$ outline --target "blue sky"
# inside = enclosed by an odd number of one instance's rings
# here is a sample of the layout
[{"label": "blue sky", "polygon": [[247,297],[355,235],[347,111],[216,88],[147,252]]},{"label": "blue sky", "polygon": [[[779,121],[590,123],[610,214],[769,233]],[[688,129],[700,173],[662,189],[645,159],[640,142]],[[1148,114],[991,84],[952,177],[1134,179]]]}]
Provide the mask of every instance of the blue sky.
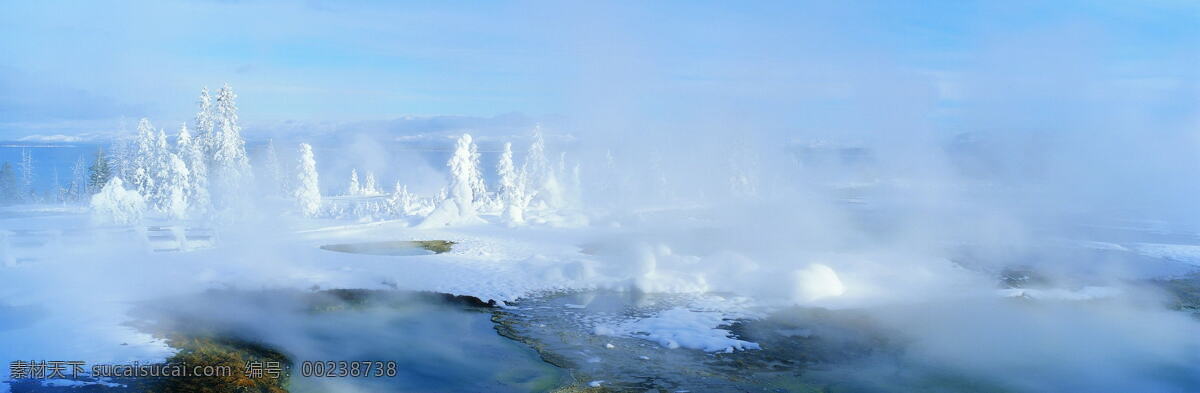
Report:
[{"label": "blue sky", "polygon": [[1137,113],[1168,122],[1194,121],[1200,96],[1200,2],[1147,0],[1098,2],[1071,1],[779,2],[528,2],[241,1],[3,2],[0,10],[0,139],[12,140],[33,135],[95,135],[145,116],[169,128],[191,117],[199,88],[229,82],[237,90],[249,133],[281,122],[350,124],[409,116],[456,115],[486,117],[516,112],[535,118],[562,116],[594,126],[623,127],[621,117],[649,123],[730,122],[753,117],[755,127],[786,129],[854,129],[945,127],[984,123],[1013,128],[1010,113],[1028,113],[1031,119],[1079,116],[1102,109],[1136,107]]}]

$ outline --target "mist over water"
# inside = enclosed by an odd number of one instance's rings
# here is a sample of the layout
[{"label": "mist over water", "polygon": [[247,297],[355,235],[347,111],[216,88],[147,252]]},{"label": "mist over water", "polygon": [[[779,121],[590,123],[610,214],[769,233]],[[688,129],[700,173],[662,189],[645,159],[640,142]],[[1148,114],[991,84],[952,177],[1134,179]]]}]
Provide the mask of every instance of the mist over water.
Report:
[{"label": "mist over water", "polygon": [[[457,391],[480,390],[503,392],[539,391],[559,383],[565,378],[561,371],[541,361],[531,349],[496,335],[486,310],[423,293],[391,292],[336,293],[275,290],[271,291],[207,291],[200,294],[157,299],[141,303],[131,312],[137,324],[149,324],[150,328],[217,334],[263,344],[283,352],[293,360],[286,371],[293,376],[289,389],[298,392],[336,391],[345,392],[390,390],[417,391]],[[325,363],[379,361],[381,370],[373,367],[367,376],[330,377],[339,373],[336,369],[326,369]],[[320,371],[312,364],[321,358]]]},{"label": "mist over water", "polygon": [[[168,255],[143,253],[141,240],[114,239],[111,226],[85,220],[71,204],[5,207],[0,223],[12,235],[78,225],[87,230],[49,235],[47,253],[28,258],[36,270],[0,271],[0,280],[14,282],[1,296],[32,291],[38,295],[0,304],[12,311],[0,318],[0,344],[18,339],[3,332],[39,319],[37,310],[59,296],[81,298],[79,321],[121,319],[130,303],[215,288],[414,287],[505,301],[563,290],[742,295],[776,319],[802,319],[814,310],[866,314],[862,323],[886,333],[890,352],[816,371],[812,378],[839,381],[845,369],[863,391],[887,391],[889,378],[910,382],[953,376],[1005,391],[1200,391],[1200,321],[1164,283],[1179,278],[1195,286],[1200,255],[1200,35],[1200,8],[1183,2],[1083,4],[959,2],[918,6],[883,3],[564,3],[535,1],[454,13],[428,4],[401,11],[386,5],[295,7],[271,3],[191,6],[207,15],[287,15],[334,42],[347,41],[347,59],[317,62],[302,54],[342,59],[313,49],[284,60],[272,52],[253,62],[231,53],[180,78],[172,66],[147,77],[172,81],[157,89],[67,78],[133,103],[171,96],[142,113],[170,132],[191,120],[198,81],[231,79],[240,94],[247,154],[260,181],[269,139],[288,179],[296,179],[297,145],[311,144],[323,198],[351,203],[389,197],[395,183],[430,201],[449,186],[456,139],[470,133],[478,148],[481,179],[495,191],[503,144],[510,141],[519,167],[538,132],[545,137],[547,163],[562,184],[564,204],[543,220],[520,226],[491,215],[481,223],[422,226],[426,217],[300,216],[290,193],[273,194],[262,181],[245,183],[231,195],[245,208],[228,217],[150,218],[133,232],[160,225],[217,232],[217,247]],[[34,151],[36,189],[48,189],[56,172],[66,184],[73,162],[120,137],[112,113],[38,123],[47,110],[13,105],[13,94],[0,93],[0,132]],[[441,259],[365,259],[312,251],[332,242],[459,240],[462,247]],[[332,324],[281,310],[257,336],[315,358],[342,355],[311,335],[342,334]],[[388,342],[448,334],[430,323],[463,328],[462,336],[488,332],[488,321],[456,314],[432,322],[413,317],[414,332],[395,332],[385,309],[370,318],[338,320]],[[50,77],[35,72],[19,85],[8,68],[0,68],[0,86],[28,87],[31,107],[54,101],[61,89],[39,89]],[[415,22],[414,14],[442,18],[452,32],[415,41],[388,26]],[[252,325],[264,317],[239,306],[206,304],[195,312],[233,324]],[[347,194],[351,170],[376,177],[384,194],[359,198]],[[92,139],[35,148],[48,134],[73,131]],[[479,373],[468,353],[439,354]],[[246,36],[272,28],[239,26],[221,34]],[[159,54],[154,45],[127,40],[133,53]],[[17,163],[21,148],[4,145],[0,160]],[[402,344],[382,349],[363,344],[361,351],[403,352]],[[290,23],[272,34],[301,39]],[[168,18],[180,12],[152,7],[144,12]],[[120,78],[107,62],[92,73]],[[287,61],[306,63],[311,74],[298,73]],[[72,345],[46,350],[67,357]],[[21,70],[37,62],[21,55]],[[447,389],[464,388],[453,375]],[[11,351],[28,357],[35,347]]]}]

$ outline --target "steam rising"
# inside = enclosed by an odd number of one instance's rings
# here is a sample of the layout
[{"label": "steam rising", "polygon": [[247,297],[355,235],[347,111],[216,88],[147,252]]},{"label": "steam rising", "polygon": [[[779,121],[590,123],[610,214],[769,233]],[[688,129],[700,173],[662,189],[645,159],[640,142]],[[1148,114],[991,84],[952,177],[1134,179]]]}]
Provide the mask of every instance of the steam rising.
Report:
[{"label": "steam rising", "polygon": [[[1037,4],[974,4],[964,21],[936,21],[962,33],[922,37],[923,16],[885,5],[819,4],[746,5],[752,12],[715,4],[535,4],[511,37],[559,55],[534,68],[547,71],[527,81],[530,88],[558,99],[525,122],[500,117],[412,133],[401,122],[339,122],[335,132],[301,125],[283,132],[264,121],[246,127],[247,153],[254,164],[269,133],[283,163],[302,162],[321,176],[305,177],[306,215],[317,216],[318,200],[344,189],[352,170],[375,173],[390,194],[393,182],[431,201],[447,185],[457,206],[472,205],[470,184],[453,183],[445,163],[453,158],[455,172],[475,159],[489,188],[516,175],[494,173],[503,151],[506,168],[520,167],[529,150],[541,149],[562,195],[554,219],[479,219],[445,219],[422,228],[414,218],[391,220],[382,232],[359,228],[332,235],[322,230],[356,221],[288,214],[294,201],[255,197],[255,187],[236,194],[254,206],[237,219],[210,223],[221,230],[220,249],[151,258],[96,241],[63,250],[61,260],[83,258],[117,268],[72,269],[50,263],[53,280],[24,275],[23,291],[45,292],[29,283],[55,283],[56,293],[120,315],[126,306],[91,298],[97,291],[123,302],[219,286],[302,288],[309,285],[379,285],[390,280],[428,289],[470,294],[470,285],[512,285],[512,292],[480,288],[481,297],[524,296],[540,290],[605,287],[652,292],[727,292],[751,297],[765,305],[864,310],[908,345],[902,361],[948,369],[1022,391],[1179,391],[1200,387],[1200,321],[1163,305],[1170,298],[1146,279],[1194,273],[1196,267],[1130,252],[1080,246],[1089,242],[1198,244],[1200,229],[1200,83],[1195,66],[1195,37],[1158,37],[1168,42],[1141,52],[1127,22],[1055,14],[1030,25],[1011,26],[1002,19],[1037,15]],[[446,272],[431,273],[436,266],[405,268],[307,253],[295,246],[358,236],[446,236],[471,250],[448,258]],[[997,290],[1006,271],[1027,271],[1045,281],[1042,291],[1074,295],[1013,300]],[[455,143],[478,143],[478,153],[468,158],[450,154]],[[1146,13],[1197,12],[1191,5],[1155,5]],[[252,112],[256,87],[240,90],[242,112]],[[1075,296],[1088,287],[1103,287],[1105,296]],[[106,188],[102,194],[129,203],[118,190]],[[451,284],[434,283],[429,277],[463,279]],[[0,344],[18,340],[0,332]],[[174,270],[157,262],[188,265]]]}]

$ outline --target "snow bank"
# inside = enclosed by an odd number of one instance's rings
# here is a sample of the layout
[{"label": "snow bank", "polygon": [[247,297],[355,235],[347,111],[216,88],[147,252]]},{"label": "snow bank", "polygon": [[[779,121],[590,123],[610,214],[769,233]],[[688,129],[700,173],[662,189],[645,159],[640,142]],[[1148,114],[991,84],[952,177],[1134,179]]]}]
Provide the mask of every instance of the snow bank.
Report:
[{"label": "snow bank", "polygon": [[113,178],[103,188],[100,192],[93,196],[90,202],[94,218],[98,221],[115,224],[128,224],[140,221],[145,210],[145,202],[142,196],[135,190],[125,190],[123,181],[119,178]]},{"label": "snow bank", "polygon": [[460,209],[459,205],[454,199],[447,199],[441,201],[438,206],[417,226],[421,228],[436,228],[450,226],[483,224],[487,222],[482,219],[473,211]]},{"label": "snow bank", "polygon": [[613,325],[596,325],[593,330],[595,334],[609,336],[624,336],[644,339],[655,342],[664,347],[673,349],[681,347],[702,350],[708,352],[732,352],[736,350],[762,349],[758,344],[733,338],[730,331],[718,327],[726,323],[723,315],[717,312],[689,310],[680,306],[662,312],[655,316]]}]

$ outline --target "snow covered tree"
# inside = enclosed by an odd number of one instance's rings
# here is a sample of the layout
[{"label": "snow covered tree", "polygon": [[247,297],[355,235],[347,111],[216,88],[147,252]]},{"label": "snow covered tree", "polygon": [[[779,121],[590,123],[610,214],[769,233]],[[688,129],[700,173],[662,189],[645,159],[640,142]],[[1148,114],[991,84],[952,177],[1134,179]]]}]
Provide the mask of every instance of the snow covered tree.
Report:
[{"label": "snow covered tree", "polygon": [[168,184],[171,179],[171,171],[170,152],[166,140],[165,132],[160,129],[154,133],[153,145],[151,149],[152,160],[148,169],[152,180],[151,187],[143,195],[149,208],[158,212],[169,213],[173,184]]},{"label": "snow covered tree", "polygon": [[535,194],[534,199],[542,208],[557,208],[562,206],[562,192],[554,169],[546,157],[545,148],[545,142],[539,126],[534,132],[533,139],[522,168],[525,179],[527,190]]},{"label": "snow covered tree", "polygon": [[472,137],[468,134],[463,134],[457,141],[455,150],[447,165],[450,169],[451,179],[449,191],[449,197],[457,206],[461,215],[466,216],[476,214],[475,203],[477,199],[475,194],[478,190],[475,185],[476,179],[480,177],[477,165],[477,155],[473,146]]},{"label": "snow covered tree", "polygon": [[483,222],[479,217],[472,183],[479,174],[476,158],[473,154],[472,139],[469,134],[463,134],[456,142],[456,148],[447,165],[450,169],[450,181],[448,197],[439,196],[439,201],[436,209],[422,222],[421,226],[432,227],[463,223],[472,223]]},{"label": "snow covered tree", "polygon": [[[489,197],[480,167],[479,161],[480,155],[476,144],[472,140],[469,144],[469,156],[471,161],[472,175],[470,179],[470,185],[472,192],[473,201],[477,206],[489,203]],[[465,134],[469,139],[469,135]]]},{"label": "snow covered tree", "polygon": [[245,150],[245,143],[240,134],[241,129],[237,112],[236,95],[227,83],[219,90],[215,106],[217,135],[212,154],[213,160],[222,171],[232,171],[232,175],[241,176],[246,175],[249,165]]},{"label": "snow covered tree", "polygon": [[524,176],[524,171],[518,172],[513,161],[513,154],[510,143],[506,142],[497,167],[500,183],[499,188],[500,198],[504,205],[503,217],[511,224],[516,225],[524,222],[524,211],[532,196],[527,193]]},{"label": "snow covered tree", "polygon": [[104,152],[103,148],[99,148],[96,153],[95,158],[92,164],[88,169],[87,190],[88,195],[98,193],[108,182],[112,176],[112,172],[109,161]]},{"label": "snow covered tree", "polygon": [[188,173],[188,183],[186,187],[186,198],[191,209],[197,212],[206,212],[210,206],[210,201],[207,176],[208,172],[208,166],[203,151],[204,147],[200,138],[192,136],[185,123],[177,134],[176,149],[178,156],[184,163]]},{"label": "snow covered tree", "polygon": [[388,201],[388,205],[394,214],[401,216],[412,216],[417,214],[418,207],[415,195],[408,192],[407,188],[397,181],[394,186],[394,190]]},{"label": "snow covered tree", "polygon": [[227,83],[218,92],[215,107],[215,134],[210,153],[210,174],[215,188],[214,197],[221,206],[227,207],[235,203],[240,196],[238,190],[245,186],[253,176],[245,150],[245,142],[241,136],[241,128],[238,122],[236,96]]},{"label": "snow covered tree", "polygon": [[150,121],[143,117],[139,122],[137,129],[137,135],[134,142],[135,150],[132,154],[131,161],[130,186],[142,196],[149,196],[154,192],[155,184],[155,176],[161,166],[161,155],[163,151],[158,150],[158,135]]},{"label": "snow covered tree", "polygon": [[122,179],[115,177],[110,180],[90,201],[93,216],[99,221],[116,224],[131,224],[140,221],[145,211],[145,204],[141,195],[135,190],[125,190]]},{"label": "snow covered tree", "polygon": [[121,136],[114,140],[110,147],[110,154],[107,155],[107,166],[109,169],[109,177],[102,182],[97,184],[93,193],[98,192],[107,182],[112,177],[119,177],[123,179],[128,183],[128,179],[132,179],[133,167],[133,155],[136,150],[134,141],[129,139],[125,136]]},{"label": "snow covered tree", "polygon": [[159,128],[156,134],[154,145],[154,151],[157,156],[152,177],[154,180],[154,185],[149,196],[153,206],[156,211],[167,213],[170,216],[171,195],[175,192],[171,189],[175,184],[167,184],[171,181],[173,169],[170,156],[174,155],[169,149],[165,132]]},{"label": "snow covered tree", "polygon": [[372,196],[380,194],[380,191],[378,190],[375,177],[373,173],[369,171],[366,176],[365,182],[360,192],[364,195]]},{"label": "snow covered tree", "polygon": [[160,159],[165,161],[168,153],[170,153],[170,148],[166,134],[163,129],[157,129],[155,136],[155,146],[154,148],[158,155]]},{"label": "snow covered tree", "polygon": [[303,142],[299,147],[299,162],[297,168],[296,188],[293,195],[296,199],[300,212],[307,217],[312,217],[316,216],[320,209],[321,197],[318,185],[318,176],[311,146]]},{"label": "snow covered tree", "polygon": [[545,142],[542,134],[540,128],[536,128],[533,135],[533,139],[527,152],[523,165],[523,171],[529,176],[529,180],[538,180],[538,178],[549,177],[550,165],[548,160],[545,155]]},{"label": "snow covered tree", "polygon": [[19,162],[20,178],[20,192],[22,200],[31,201],[34,199],[33,180],[33,174],[34,172],[32,155],[28,149],[21,149],[21,161]]},{"label": "snow covered tree", "polygon": [[386,200],[386,205],[389,213],[395,216],[403,216],[404,214],[402,202],[404,196],[403,194],[408,192],[401,184],[398,180],[394,186],[394,191],[390,194]]},{"label": "snow covered tree", "polygon": [[198,103],[200,108],[195,117],[195,122],[194,126],[196,130],[195,143],[199,146],[199,150],[207,155],[207,153],[215,150],[216,141],[215,134],[214,110],[211,96],[207,87],[202,88]]},{"label": "snow covered tree", "polygon": [[[189,180],[189,171],[181,158],[170,151],[165,132],[161,130],[156,130],[148,119],[143,118],[139,121],[132,162],[131,184],[142,200],[146,207],[165,214],[170,217],[177,218],[183,217],[187,206],[187,196],[191,184]],[[190,137],[184,132],[185,143],[190,143]]]},{"label": "snow covered tree", "polygon": [[163,171],[163,175],[159,182],[155,203],[158,209],[172,218],[181,218],[186,217],[188,210],[188,189],[190,185],[189,176],[189,171],[184,161],[177,155],[169,152]]},{"label": "snow covered tree", "polygon": [[506,141],[503,146],[503,150],[497,165],[497,172],[499,179],[498,193],[502,196],[508,194],[516,186],[517,178],[516,168],[513,159],[513,153],[511,148],[512,144]]},{"label": "snow covered tree", "polygon": [[87,182],[86,165],[84,157],[80,155],[72,166],[72,170],[70,182],[65,192],[65,200],[72,201],[77,201],[81,199],[83,195],[87,195]]},{"label": "snow covered tree", "polygon": [[356,196],[360,194],[361,192],[359,181],[356,169],[352,169],[352,171],[348,188],[347,195]]}]

